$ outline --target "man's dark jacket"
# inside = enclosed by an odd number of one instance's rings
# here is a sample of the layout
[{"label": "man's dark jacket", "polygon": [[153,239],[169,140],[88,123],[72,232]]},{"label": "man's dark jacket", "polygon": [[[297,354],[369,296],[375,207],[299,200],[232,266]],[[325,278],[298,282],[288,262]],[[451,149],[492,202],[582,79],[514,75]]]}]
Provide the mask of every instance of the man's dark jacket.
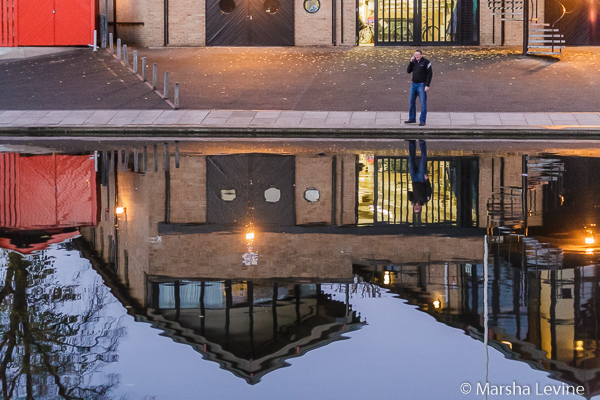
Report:
[{"label": "man's dark jacket", "polygon": [[422,57],[418,62],[416,59],[408,64],[407,72],[413,74],[412,78],[412,82],[417,83],[425,83],[425,86],[429,87],[431,83],[432,77],[432,69],[430,61]]},{"label": "man's dark jacket", "polygon": [[432,190],[431,184],[428,178],[425,182],[417,182],[413,181],[412,184],[413,191],[408,191],[408,200],[414,204],[417,203],[423,205],[429,201],[431,196]]}]

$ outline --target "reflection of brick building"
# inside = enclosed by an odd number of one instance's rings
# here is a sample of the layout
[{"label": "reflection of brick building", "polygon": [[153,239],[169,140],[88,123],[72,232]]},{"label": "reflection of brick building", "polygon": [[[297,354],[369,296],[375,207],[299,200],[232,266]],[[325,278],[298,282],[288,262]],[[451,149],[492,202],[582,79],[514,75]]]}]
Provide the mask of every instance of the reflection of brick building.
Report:
[{"label": "reflection of brick building", "polygon": [[286,359],[300,356],[309,351],[340,339],[343,334],[358,329],[364,324],[348,304],[333,300],[322,292],[319,284],[298,284],[244,281],[162,281],[151,282],[149,291],[150,305],[147,317],[177,342],[189,344],[207,359],[217,362],[225,369],[253,384],[258,383],[262,376],[278,368],[288,366]]},{"label": "reflection of brick building", "polygon": [[[489,266],[488,308],[489,312],[488,331],[489,344],[508,358],[528,363],[532,368],[547,370],[552,378],[573,385],[582,385],[588,398],[600,393],[600,368],[596,356],[599,337],[595,328],[598,323],[595,311],[599,306],[595,292],[598,270],[597,266],[576,267],[572,269],[550,270],[521,269],[518,265],[519,260],[513,258],[511,266],[504,255],[494,255]],[[484,281],[483,260],[474,259],[467,263],[427,263],[404,265],[375,264],[362,266],[359,270],[364,279],[390,290],[447,325],[463,330],[475,339],[484,341]],[[579,265],[585,265],[588,261],[579,258]]]}]

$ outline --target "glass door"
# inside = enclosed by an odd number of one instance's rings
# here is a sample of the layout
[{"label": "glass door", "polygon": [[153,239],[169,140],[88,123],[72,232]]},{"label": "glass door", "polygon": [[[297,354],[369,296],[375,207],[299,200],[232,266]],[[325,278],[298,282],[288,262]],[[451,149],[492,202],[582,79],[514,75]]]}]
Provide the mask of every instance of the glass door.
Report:
[{"label": "glass door", "polygon": [[423,44],[458,44],[458,0],[376,0],[375,43],[379,45],[410,44],[418,45]]}]

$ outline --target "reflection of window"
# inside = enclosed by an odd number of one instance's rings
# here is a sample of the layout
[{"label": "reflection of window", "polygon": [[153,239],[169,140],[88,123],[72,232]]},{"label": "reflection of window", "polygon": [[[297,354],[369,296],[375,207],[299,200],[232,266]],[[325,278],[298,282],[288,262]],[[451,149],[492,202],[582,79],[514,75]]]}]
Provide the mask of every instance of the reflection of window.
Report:
[{"label": "reflection of window", "polygon": [[317,189],[313,188],[309,188],[311,189],[307,189],[304,194],[304,198],[309,202],[315,202],[319,201],[320,197],[320,193]]},{"label": "reflection of window", "polygon": [[273,14],[277,13],[279,9],[279,1],[277,0],[265,0],[263,7],[266,13]]},{"label": "reflection of window", "polygon": [[319,0],[305,0],[304,3],[304,8],[307,12],[311,13],[315,13],[320,10],[321,5]]},{"label": "reflection of window", "polygon": [[236,197],[236,193],[235,189],[231,189],[229,190],[224,189],[222,190],[221,191],[221,199],[224,201],[233,201]]},{"label": "reflection of window", "polygon": [[281,197],[281,193],[279,189],[275,188],[270,188],[264,191],[265,202],[275,203],[279,201]]},{"label": "reflection of window", "polygon": [[221,0],[219,4],[220,8],[223,13],[228,14],[235,10],[236,5],[234,0]]}]

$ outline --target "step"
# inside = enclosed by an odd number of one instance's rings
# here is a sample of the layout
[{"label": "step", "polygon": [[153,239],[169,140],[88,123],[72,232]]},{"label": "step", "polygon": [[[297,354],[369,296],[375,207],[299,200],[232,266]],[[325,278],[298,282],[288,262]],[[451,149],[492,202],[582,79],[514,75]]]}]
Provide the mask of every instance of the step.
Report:
[{"label": "step", "polygon": [[501,21],[523,21],[523,19],[522,18],[518,19],[514,18],[501,18]]},{"label": "step", "polygon": [[[550,24],[548,23],[530,23],[530,27],[545,26],[550,26]],[[536,18],[535,20],[537,20]]]},{"label": "step", "polygon": [[552,42],[556,44],[564,44],[565,42],[565,40],[553,40],[555,41],[549,40],[529,40],[529,43],[547,43]]},{"label": "step", "polygon": [[559,32],[559,29],[555,28],[533,28],[529,29],[530,33],[531,31],[536,32]]},{"label": "step", "polygon": [[560,55],[563,53],[559,52],[540,52],[528,51],[527,54],[530,55]]},{"label": "step", "polygon": [[529,38],[539,38],[558,39],[564,39],[564,35],[562,34],[551,34],[537,35],[533,34],[532,36],[530,33]]},{"label": "step", "polygon": [[565,48],[565,46],[560,46],[542,45],[531,45],[533,46],[528,46],[528,49],[540,49],[544,48],[544,49],[548,48],[561,49]]}]

